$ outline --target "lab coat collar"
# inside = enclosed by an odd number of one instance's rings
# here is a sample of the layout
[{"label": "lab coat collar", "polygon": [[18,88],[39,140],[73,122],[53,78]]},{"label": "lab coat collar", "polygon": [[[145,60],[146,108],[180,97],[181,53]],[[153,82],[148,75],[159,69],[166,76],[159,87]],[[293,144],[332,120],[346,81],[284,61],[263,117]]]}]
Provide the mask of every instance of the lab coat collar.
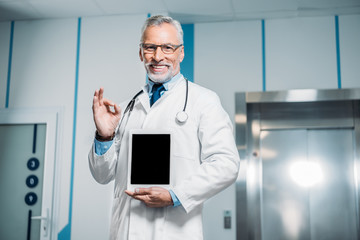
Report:
[{"label": "lab coat collar", "polygon": [[[140,103],[143,107],[147,114],[149,113],[151,106],[150,108],[149,93],[149,86],[147,83],[146,85],[142,87],[143,93],[145,93],[146,94],[141,94],[135,104]],[[173,78],[175,80],[175,81],[172,81],[172,80],[167,83],[169,83],[167,87],[168,88],[167,90],[161,98],[164,98],[171,93],[171,91],[177,87],[180,81],[181,83],[184,78],[183,75],[179,73]],[[176,78],[176,80],[175,79],[174,78]]]}]

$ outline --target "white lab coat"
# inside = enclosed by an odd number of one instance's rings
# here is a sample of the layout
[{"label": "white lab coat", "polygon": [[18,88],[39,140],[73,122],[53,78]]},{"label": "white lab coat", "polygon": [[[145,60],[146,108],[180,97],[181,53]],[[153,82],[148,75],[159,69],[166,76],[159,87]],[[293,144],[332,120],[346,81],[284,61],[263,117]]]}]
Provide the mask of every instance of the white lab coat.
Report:
[{"label": "white lab coat", "polygon": [[[114,198],[110,233],[111,239],[122,240],[203,240],[202,219],[202,206],[204,201],[232,184],[237,178],[240,160],[234,140],[231,122],[227,114],[223,109],[217,95],[213,92],[193,83],[189,82],[188,101],[186,111],[189,117],[186,123],[180,124],[176,122],[176,114],[183,109],[186,90],[186,85],[182,77],[174,87],[168,91],[150,108],[148,95],[146,91],[138,97],[128,122],[124,119],[121,129],[117,129],[114,143],[104,155],[100,156],[96,155],[93,146],[89,154],[89,161],[91,173],[99,183],[105,184],[115,179]],[[147,207],[141,202],[133,199],[124,193],[127,187],[128,131],[133,128],[152,129],[165,129],[173,131],[173,155],[171,179],[173,185],[172,189],[182,204],[176,207],[152,208]],[[118,140],[126,128],[121,141]],[[127,102],[121,107],[124,111]],[[146,159],[153,162],[155,159]]]}]

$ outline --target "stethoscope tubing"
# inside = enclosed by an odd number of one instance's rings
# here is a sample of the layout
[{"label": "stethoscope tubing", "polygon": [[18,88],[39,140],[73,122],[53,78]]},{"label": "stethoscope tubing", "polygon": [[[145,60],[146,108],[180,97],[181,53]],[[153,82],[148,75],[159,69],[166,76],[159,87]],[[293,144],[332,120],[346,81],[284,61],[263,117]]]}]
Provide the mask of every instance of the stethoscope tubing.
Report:
[{"label": "stethoscope tubing", "polygon": [[186,86],[186,90],[185,101],[183,111],[184,113],[186,110],[188,98],[188,81],[185,77]]},{"label": "stethoscope tubing", "polygon": [[[184,79],[186,83],[186,92],[184,105],[183,110],[178,112],[176,116],[177,121],[180,123],[185,123],[187,120],[188,116],[186,112],[187,103],[188,99],[188,81],[185,77]],[[136,98],[144,92],[143,90],[140,90],[131,100],[128,104],[123,114],[123,116],[121,120],[119,125],[119,129],[120,129],[126,114],[128,111],[127,118],[125,125],[126,126],[129,119],[132,111],[135,104]],[[122,136],[121,134],[120,140],[122,139],[124,132],[123,130]]]}]

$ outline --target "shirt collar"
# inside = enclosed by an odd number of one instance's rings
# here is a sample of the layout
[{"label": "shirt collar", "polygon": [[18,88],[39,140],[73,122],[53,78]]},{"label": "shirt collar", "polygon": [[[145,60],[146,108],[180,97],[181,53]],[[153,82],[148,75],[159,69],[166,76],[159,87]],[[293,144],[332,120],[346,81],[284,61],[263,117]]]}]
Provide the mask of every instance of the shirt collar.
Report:
[{"label": "shirt collar", "polygon": [[[177,81],[178,80],[182,77],[182,74],[180,72],[174,76],[168,81],[164,83],[163,84],[164,87],[166,91],[170,90],[175,84]],[[151,93],[152,87],[153,87],[155,83],[149,80],[148,82],[147,80],[148,90],[149,88],[149,93]]]}]

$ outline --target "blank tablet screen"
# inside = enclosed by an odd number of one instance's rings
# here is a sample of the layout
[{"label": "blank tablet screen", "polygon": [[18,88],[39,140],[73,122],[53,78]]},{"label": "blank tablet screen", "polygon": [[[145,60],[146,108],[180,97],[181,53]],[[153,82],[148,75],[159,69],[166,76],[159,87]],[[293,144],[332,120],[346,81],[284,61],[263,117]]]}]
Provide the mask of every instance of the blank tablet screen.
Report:
[{"label": "blank tablet screen", "polygon": [[170,151],[171,141],[170,134],[133,134],[132,138],[131,163],[131,184],[149,184],[153,185],[162,184],[170,184]]}]

